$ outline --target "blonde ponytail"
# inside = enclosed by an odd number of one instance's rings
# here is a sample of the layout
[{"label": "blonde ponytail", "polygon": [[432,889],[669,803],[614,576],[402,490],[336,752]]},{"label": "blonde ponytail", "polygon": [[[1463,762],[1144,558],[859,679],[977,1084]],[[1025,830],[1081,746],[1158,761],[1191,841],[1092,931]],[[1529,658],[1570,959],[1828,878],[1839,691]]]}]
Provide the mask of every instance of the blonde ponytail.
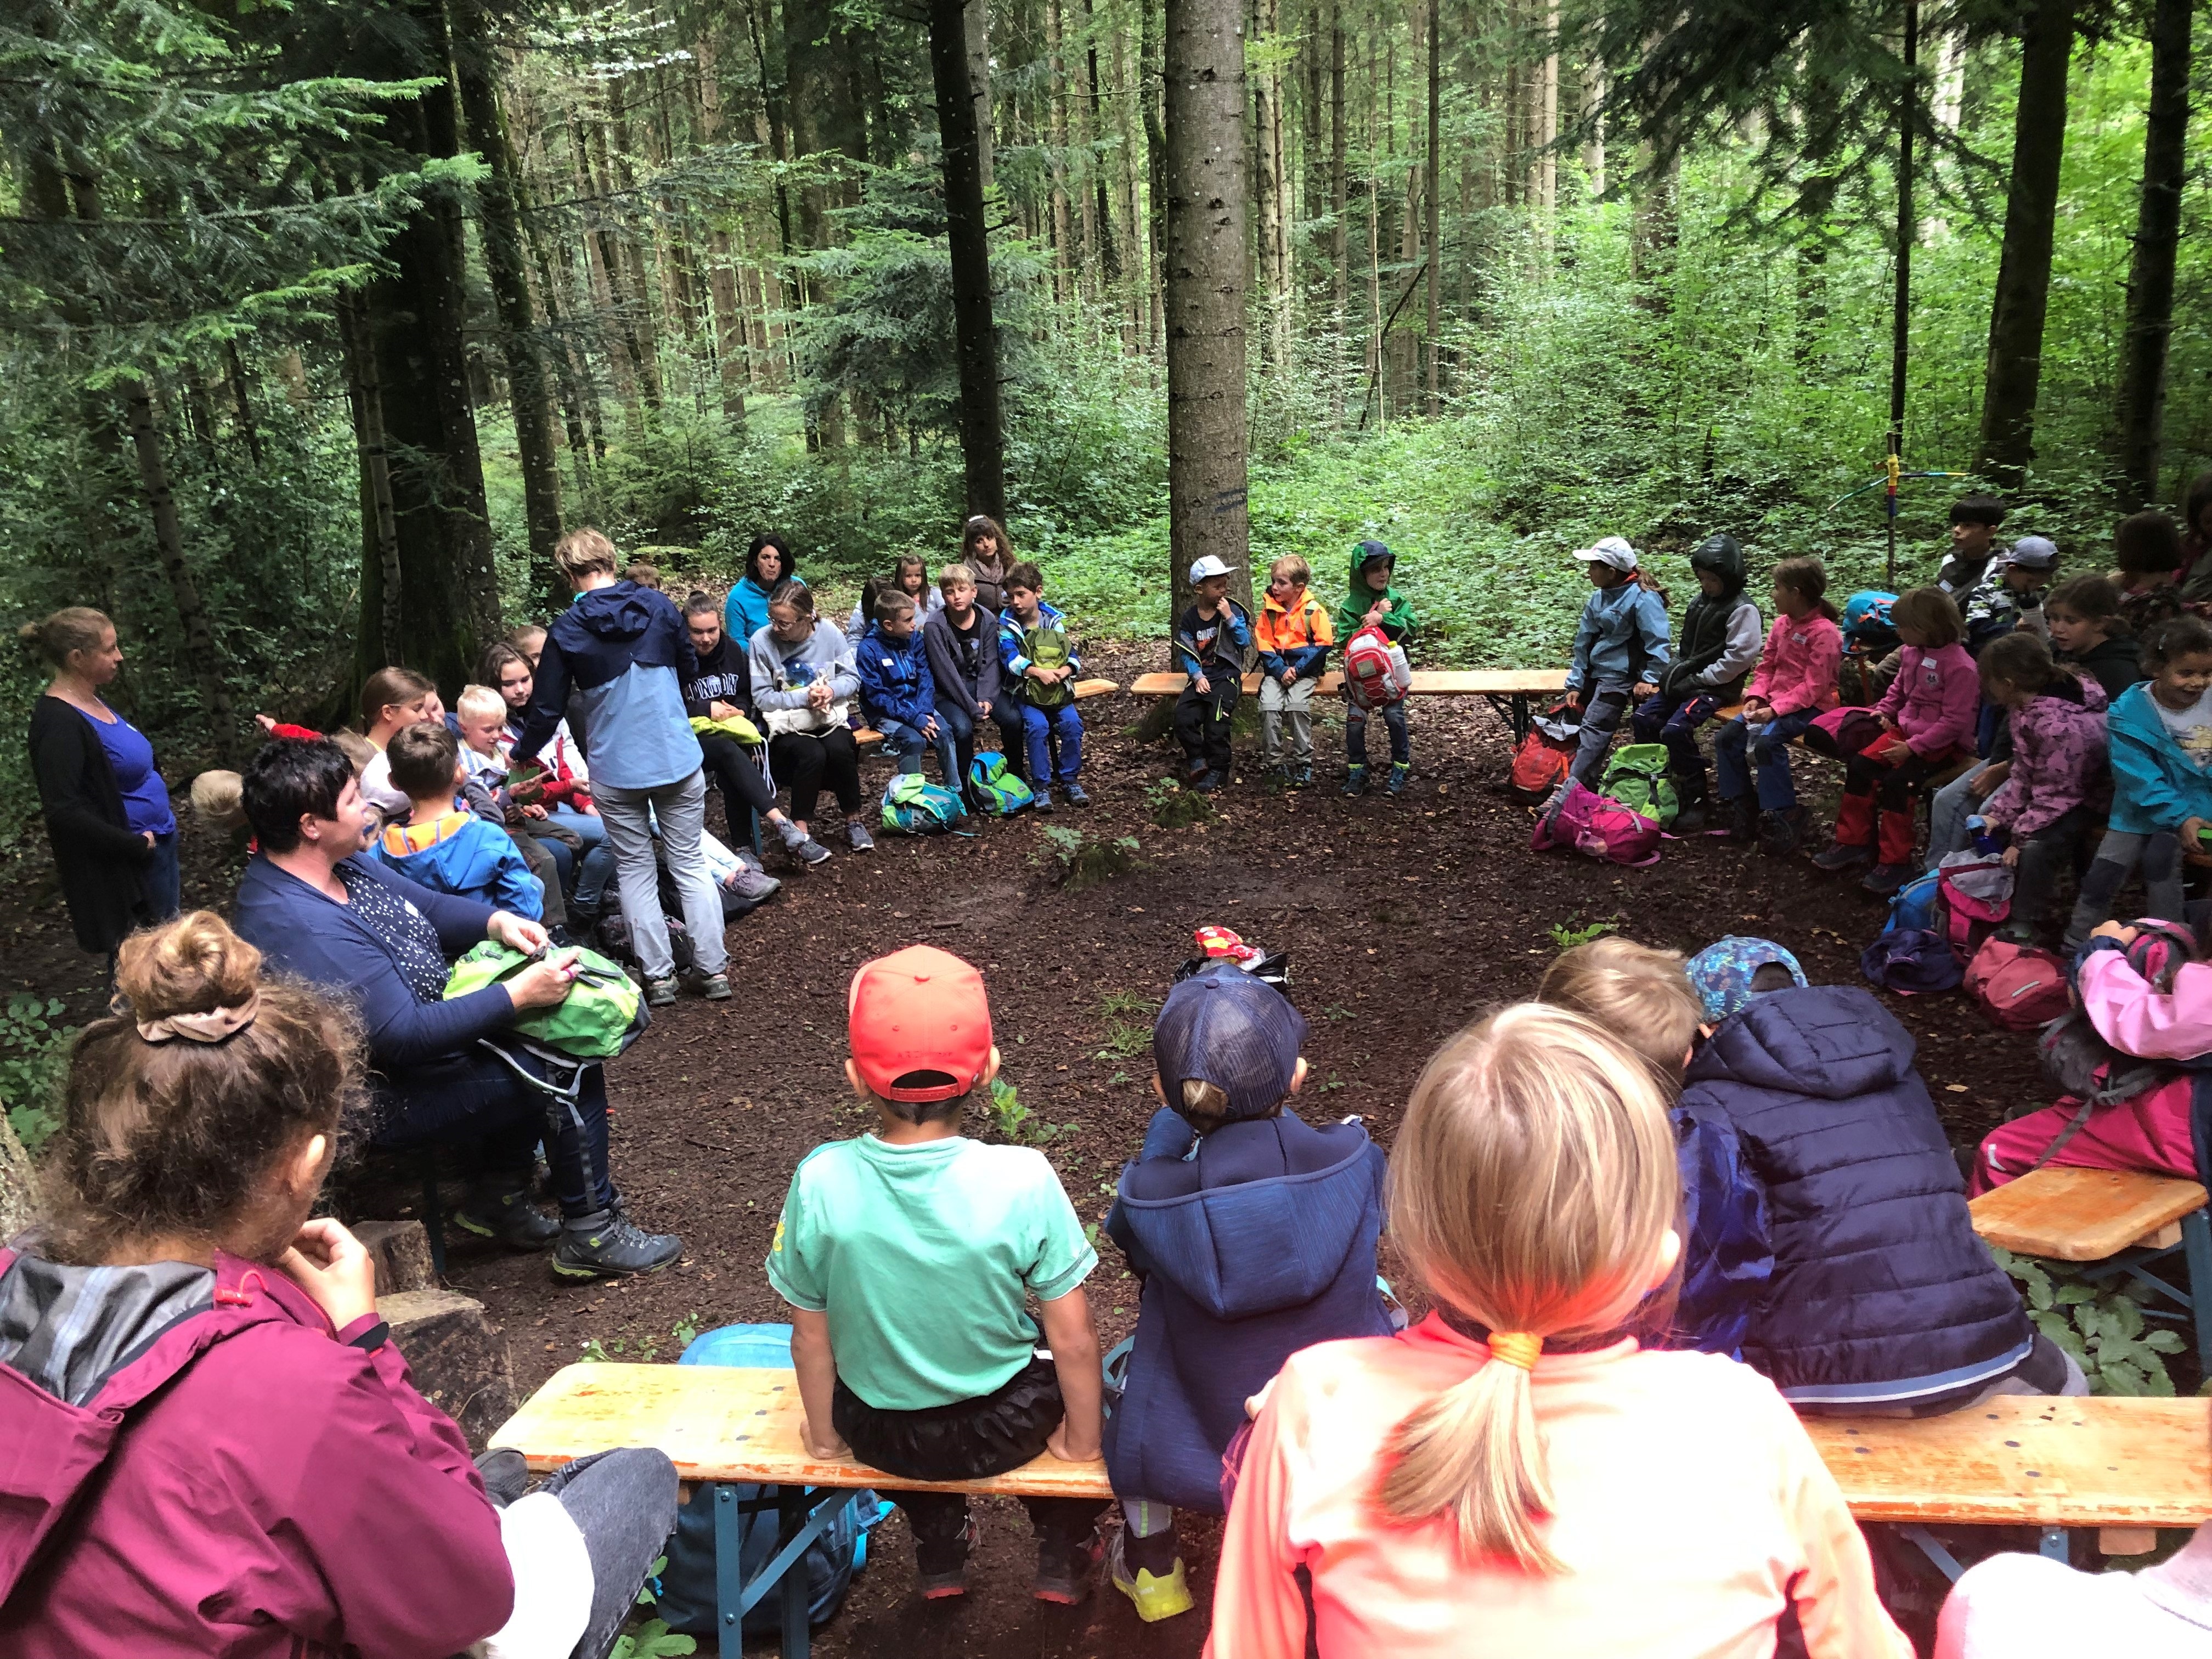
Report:
[{"label": "blonde ponytail", "polygon": [[1654,1284],[1679,1204],[1679,1180],[1664,1101],[1648,1065],[1595,1023],[1562,1009],[1532,1004],[1511,1007],[1455,1036],[1430,1061],[1418,1082],[1393,1154],[1390,1207],[1392,1238],[1440,1300],[1499,1335],[1491,1359],[1399,1425],[1382,1499],[1391,1516],[1411,1524],[1450,1516],[1468,1559],[1504,1559],[1533,1572],[1563,1570],[1537,1528],[1552,1515],[1553,1495],[1534,1413],[1530,1364],[1540,1340],[1604,1334],[1623,1325]]}]

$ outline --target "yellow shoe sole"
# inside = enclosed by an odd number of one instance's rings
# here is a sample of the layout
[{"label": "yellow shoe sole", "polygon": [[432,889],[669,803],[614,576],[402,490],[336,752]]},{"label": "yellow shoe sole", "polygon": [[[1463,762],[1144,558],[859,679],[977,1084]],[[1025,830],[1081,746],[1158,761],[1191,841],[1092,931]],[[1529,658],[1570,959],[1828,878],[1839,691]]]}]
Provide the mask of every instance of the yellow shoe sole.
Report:
[{"label": "yellow shoe sole", "polygon": [[1178,1559],[1169,1574],[1164,1577],[1140,1568],[1133,1577],[1125,1577],[1118,1561],[1112,1577],[1115,1587],[1131,1600],[1141,1620],[1147,1623],[1160,1622],[1191,1610],[1194,1604],[1188,1587],[1184,1564]]}]

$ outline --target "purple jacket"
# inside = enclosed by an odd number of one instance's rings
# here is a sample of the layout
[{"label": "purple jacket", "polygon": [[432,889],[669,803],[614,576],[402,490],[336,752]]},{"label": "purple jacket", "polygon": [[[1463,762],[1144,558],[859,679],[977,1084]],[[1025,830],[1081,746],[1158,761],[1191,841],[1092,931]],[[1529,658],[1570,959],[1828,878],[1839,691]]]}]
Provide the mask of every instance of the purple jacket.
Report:
[{"label": "purple jacket", "polygon": [[2009,829],[2016,842],[2041,831],[2088,798],[2106,775],[2107,746],[2105,693],[2096,682],[2066,675],[2058,692],[2037,696],[2009,715],[2014,753],[2010,775],[1982,807],[1982,816],[1993,826]]},{"label": "purple jacket", "polygon": [[456,1425],[416,1392],[396,1347],[349,1346],[377,1324],[373,1315],[334,1334],[314,1303],[274,1269],[218,1253],[213,1271],[167,1262],[141,1268],[72,1268],[0,1249],[0,1651],[15,1659],[74,1659],[108,1653],[143,1659],[445,1658],[501,1628],[513,1607],[514,1582],[497,1522]]}]

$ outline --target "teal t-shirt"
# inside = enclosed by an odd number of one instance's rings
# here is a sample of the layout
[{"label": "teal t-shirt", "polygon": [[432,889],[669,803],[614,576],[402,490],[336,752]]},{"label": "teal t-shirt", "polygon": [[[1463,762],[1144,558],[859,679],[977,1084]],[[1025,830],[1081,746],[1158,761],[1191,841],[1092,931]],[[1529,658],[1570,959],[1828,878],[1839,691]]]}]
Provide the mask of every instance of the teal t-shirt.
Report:
[{"label": "teal t-shirt", "polygon": [[993,1394],[1030,1362],[1038,1337],[1024,1297],[1051,1302],[1079,1286],[1098,1260],[1058,1178],[1041,1152],[955,1138],[895,1147],[871,1134],[817,1147],[796,1170],[765,1267],[773,1289],[795,1308],[826,1314],[839,1376],[858,1397],[880,1410],[919,1411]]}]

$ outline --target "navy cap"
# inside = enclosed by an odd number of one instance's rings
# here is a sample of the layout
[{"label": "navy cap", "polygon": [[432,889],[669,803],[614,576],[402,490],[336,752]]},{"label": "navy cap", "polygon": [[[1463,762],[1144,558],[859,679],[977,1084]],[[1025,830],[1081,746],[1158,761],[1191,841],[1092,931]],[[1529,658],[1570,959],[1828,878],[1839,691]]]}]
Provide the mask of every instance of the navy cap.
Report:
[{"label": "navy cap", "polygon": [[1289,1094],[1307,1026],[1304,1018],[1278,991],[1231,964],[1224,963],[1178,982],[1171,990],[1155,1024],[1152,1045],[1155,1064],[1170,1105],[1180,1105],[1182,1082],[1195,1079],[1216,1085],[1229,1097],[1228,1116],[1241,1119],[1266,1116]]},{"label": "navy cap", "polygon": [[1356,550],[1359,556],[1358,562],[1361,568],[1376,562],[1389,562],[1395,564],[1395,555],[1384,543],[1369,538],[1358,543]]}]

